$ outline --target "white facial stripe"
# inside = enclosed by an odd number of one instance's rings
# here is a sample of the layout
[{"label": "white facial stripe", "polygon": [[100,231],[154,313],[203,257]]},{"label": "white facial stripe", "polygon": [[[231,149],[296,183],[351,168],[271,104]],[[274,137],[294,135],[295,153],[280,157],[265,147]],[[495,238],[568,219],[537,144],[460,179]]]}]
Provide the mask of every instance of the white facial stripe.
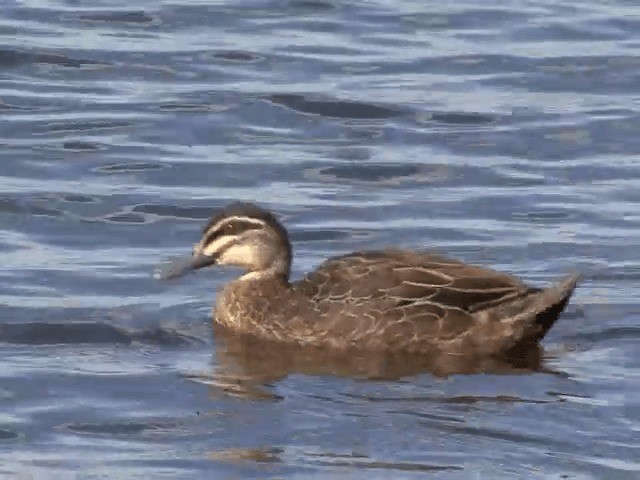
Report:
[{"label": "white facial stripe", "polygon": [[258,227],[264,227],[267,225],[264,221],[250,217],[240,216],[231,216],[233,217],[228,217],[217,223],[213,225],[210,229],[205,232],[204,237],[207,237],[218,231],[223,230],[229,223],[240,222],[246,223],[254,225]]},{"label": "white facial stripe", "polygon": [[259,226],[264,226],[265,224],[264,220],[253,218],[254,217],[238,216],[234,216],[230,217],[227,217],[222,223],[224,224],[235,221],[239,221],[252,224]]}]

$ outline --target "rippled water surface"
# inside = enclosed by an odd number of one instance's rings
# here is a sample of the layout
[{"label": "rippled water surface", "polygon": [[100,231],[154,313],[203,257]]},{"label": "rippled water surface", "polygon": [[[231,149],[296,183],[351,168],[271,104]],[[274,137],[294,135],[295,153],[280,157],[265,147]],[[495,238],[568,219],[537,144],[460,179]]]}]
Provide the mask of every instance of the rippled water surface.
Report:
[{"label": "rippled water surface", "polygon": [[[0,12],[0,477],[5,478],[263,478],[639,478],[640,474],[640,300],[640,20],[637,2],[514,0],[495,2],[259,0],[137,0],[3,0]],[[347,362],[373,380],[342,373],[319,360],[298,363],[288,356],[237,350],[211,332],[210,309],[216,291],[235,271],[204,271],[170,284],[154,281],[152,271],[167,258],[188,252],[212,210],[234,199],[254,200],[276,211],[292,231],[295,277],[330,255],[391,244],[434,248],[470,262],[494,266],[541,285],[577,268],[586,276],[563,317],[545,340],[542,363],[532,371],[443,376],[364,358]]]}]

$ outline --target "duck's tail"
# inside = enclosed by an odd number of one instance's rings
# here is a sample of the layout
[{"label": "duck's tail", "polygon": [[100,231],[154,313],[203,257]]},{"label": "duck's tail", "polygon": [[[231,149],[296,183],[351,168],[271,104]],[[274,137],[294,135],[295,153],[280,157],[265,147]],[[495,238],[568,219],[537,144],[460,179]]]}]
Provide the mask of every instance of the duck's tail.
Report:
[{"label": "duck's tail", "polygon": [[546,289],[542,290],[536,303],[540,306],[535,316],[534,326],[537,326],[531,340],[535,341],[539,341],[546,335],[568,303],[581,277],[579,274],[573,274],[566,277],[556,284]]},{"label": "duck's tail", "polygon": [[541,341],[557,320],[569,301],[580,279],[580,274],[572,274],[553,285],[543,289],[531,289],[529,293],[510,302],[493,308],[489,315],[500,319],[496,327],[502,331],[502,346],[495,350],[506,352],[515,352]]}]

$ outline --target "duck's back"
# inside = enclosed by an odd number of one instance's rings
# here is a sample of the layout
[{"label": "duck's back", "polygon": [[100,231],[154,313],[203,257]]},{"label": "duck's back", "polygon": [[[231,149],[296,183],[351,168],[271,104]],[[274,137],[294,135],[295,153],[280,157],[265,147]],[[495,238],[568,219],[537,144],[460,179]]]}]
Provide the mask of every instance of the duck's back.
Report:
[{"label": "duck's back", "polygon": [[492,270],[467,264],[438,255],[418,252],[397,250],[386,250],[355,253],[330,259],[295,284],[318,301],[328,298],[341,298],[357,303],[379,298],[394,300],[399,304],[422,302],[429,300],[434,303],[462,309],[469,312],[477,311],[489,305],[505,301],[514,296],[528,293],[531,289],[515,277]]},{"label": "duck's back", "polygon": [[[575,284],[575,279],[551,295],[547,291],[529,287],[513,276],[432,254],[410,251],[386,250],[351,254],[331,259],[293,285],[295,289],[311,300],[315,307],[317,335],[327,342],[339,346],[345,344],[360,345],[369,348],[423,352],[442,351],[456,353],[498,353],[512,348],[522,342],[539,340],[544,335],[564,306]],[[553,316],[553,320],[543,319],[548,325],[537,324],[538,317],[546,312]]]}]

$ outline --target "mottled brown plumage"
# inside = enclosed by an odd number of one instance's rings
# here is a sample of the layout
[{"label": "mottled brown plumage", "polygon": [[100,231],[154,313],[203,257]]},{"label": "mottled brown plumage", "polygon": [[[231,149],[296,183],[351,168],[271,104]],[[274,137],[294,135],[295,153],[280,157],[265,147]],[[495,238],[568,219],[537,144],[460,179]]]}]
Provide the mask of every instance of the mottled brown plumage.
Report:
[{"label": "mottled brown plumage", "polygon": [[572,275],[546,289],[531,288],[513,276],[428,253],[395,249],[354,253],[329,259],[299,281],[289,282],[291,248],[286,231],[272,214],[252,204],[235,203],[228,207],[205,227],[201,242],[195,245],[193,257],[186,265],[171,268],[164,277],[178,276],[189,268],[199,268],[216,263],[238,265],[249,271],[230,283],[218,294],[214,311],[214,321],[230,330],[264,339],[298,345],[310,345],[342,350],[353,349],[426,354],[493,355],[506,354],[536,343],[544,337],[566,305],[577,283],[578,275]]}]

